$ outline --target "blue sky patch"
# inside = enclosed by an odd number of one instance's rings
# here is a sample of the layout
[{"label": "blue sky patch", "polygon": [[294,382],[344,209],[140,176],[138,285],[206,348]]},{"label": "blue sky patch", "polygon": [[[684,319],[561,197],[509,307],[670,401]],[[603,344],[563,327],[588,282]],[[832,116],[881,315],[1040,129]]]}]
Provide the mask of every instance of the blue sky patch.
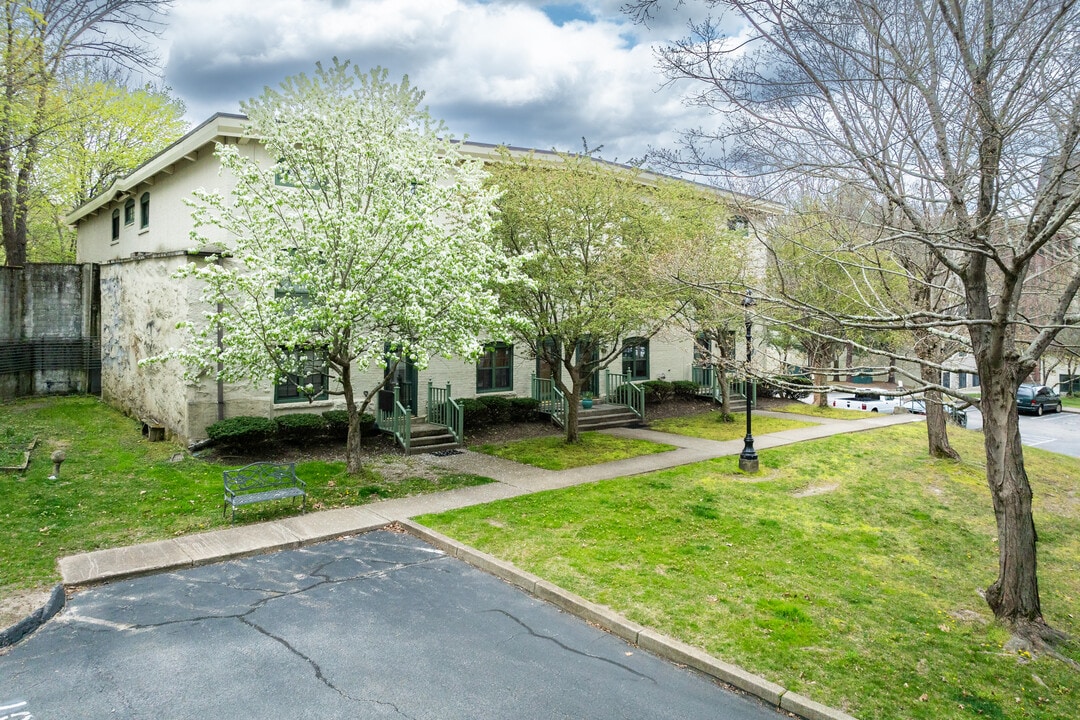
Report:
[{"label": "blue sky patch", "polygon": [[595,16],[580,3],[569,3],[565,4],[551,4],[542,6],[541,9],[555,25],[560,27],[569,22],[579,20],[590,22],[595,21]]}]

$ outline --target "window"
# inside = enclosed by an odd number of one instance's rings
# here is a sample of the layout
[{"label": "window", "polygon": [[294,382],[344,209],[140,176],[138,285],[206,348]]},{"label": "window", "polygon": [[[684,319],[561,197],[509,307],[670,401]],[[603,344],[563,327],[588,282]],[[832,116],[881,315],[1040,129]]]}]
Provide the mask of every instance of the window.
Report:
[{"label": "window", "polygon": [[115,209],[112,211],[111,242],[118,242],[120,235],[120,213],[119,209]]},{"label": "window", "polygon": [[140,199],[140,229],[144,229],[149,226],[150,218],[150,192],[144,192]]},{"label": "window", "polygon": [[[325,351],[313,349],[295,350],[291,355],[285,352],[285,362],[292,365],[293,373],[286,373],[284,378],[274,386],[274,403],[284,403],[327,399],[328,393],[329,377]],[[300,389],[310,385],[310,393]]]},{"label": "window", "polygon": [[124,209],[124,224],[125,226],[133,224],[135,219],[135,200],[130,198],[125,202]]},{"label": "window", "polygon": [[476,392],[482,392],[507,391],[512,389],[512,362],[513,356],[512,345],[500,342],[488,346],[478,360],[476,368]]},{"label": "window", "polygon": [[649,341],[645,338],[630,338],[625,342],[622,353],[622,362],[623,374],[631,380],[649,379]]}]

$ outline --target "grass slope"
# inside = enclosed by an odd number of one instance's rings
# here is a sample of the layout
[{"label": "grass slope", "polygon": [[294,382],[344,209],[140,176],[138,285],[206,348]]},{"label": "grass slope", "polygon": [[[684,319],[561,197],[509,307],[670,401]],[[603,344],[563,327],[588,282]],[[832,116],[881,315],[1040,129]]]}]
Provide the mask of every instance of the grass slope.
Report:
[{"label": "grass slope", "polygon": [[[228,526],[230,520],[222,518],[222,466],[190,458],[174,443],[149,443],[141,437],[139,424],[92,398],[83,396],[17,402],[0,405],[0,428],[17,427],[20,437],[29,434],[40,440],[26,473],[0,472],[0,590],[31,587],[56,580],[55,559],[60,556],[107,547],[137,543]],[[355,505],[374,500],[491,482],[487,477],[447,474],[434,479],[408,477],[398,480],[383,479],[377,462],[369,464],[362,475],[349,477],[343,463],[309,462],[297,464],[297,475],[307,483],[309,509]],[[286,501],[243,508],[237,512],[236,524],[298,514],[298,506]],[[59,480],[51,480],[50,452],[63,448],[67,456]],[[171,461],[176,454],[185,459]]]},{"label": "grass slope", "polygon": [[[715,411],[695,415],[662,419],[650,423],[650,428],[654,430],[719,441],[735,440],[744,438],[746,431],[745,413],[735,413],[733,422],[722,422],[720,413]],[[776,418],[755,414],[752,418],[752,429],[755,436],[811,426],[815,423],[782,418]]]},{"label": "grass slope", "polygon": [[567,444],[562,436],[533,438],[501,444],[485,444],[474,449],[480,452],[549,470],[563,470],[674,450],[676,446],[602,434],[598,432],[584,432],[579,435],[579,443]]},{"label": "grass slope", "polygon": [[[1080,692],[1080,673],[1051,658],[1033,659],[1002,650],[1008,634],[997,624],[978,593],[997,576],[995,524],[981,461],[981,434],[950,429],[951,440],[967,460],[958,464],[928,459],[922,425],[909,425],[835,437],[761,452],[761,478],[749,483],[733,458],[539,494],[422,518],[422,522],[675,637],[860,718],[1037,718],[1044,720],[1075,718]],[[1039,532],[1040,590],[1047,621],[1078,638],[1080,632],[1080,462],[1025,447]],[[1080,660],[1080,648],[1065,651]]]}]

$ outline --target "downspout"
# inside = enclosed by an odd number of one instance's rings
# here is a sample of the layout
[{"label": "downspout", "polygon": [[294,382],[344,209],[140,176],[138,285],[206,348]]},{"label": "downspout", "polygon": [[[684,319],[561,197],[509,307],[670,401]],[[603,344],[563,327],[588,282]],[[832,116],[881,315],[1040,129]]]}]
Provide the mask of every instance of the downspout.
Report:
[{"label": "downspout", "polygon": [[[221,421],[225,419],[224,384],[222,378],[223,364],[221,357],[223,350],[223,330],[219,321],[217,329],[217,351],[218,356],[217,363],[217,420]],[[219,300],[216,306],[217,315],[220,317],[223,309],[223,303]],[[222,266],[220,254],[215,261],[218,266]]]}]

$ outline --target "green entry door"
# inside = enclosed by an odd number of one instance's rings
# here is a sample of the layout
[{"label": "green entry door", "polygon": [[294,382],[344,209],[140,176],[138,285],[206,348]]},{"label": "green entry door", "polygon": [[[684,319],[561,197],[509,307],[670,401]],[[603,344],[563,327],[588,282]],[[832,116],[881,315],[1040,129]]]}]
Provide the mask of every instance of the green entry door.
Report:
[{"label": "green entry door", "polygon": [[412,361],[394,348],[388,343],[385,348],[386,356],[386,368],[384,377],[393,374],[393,379],[386,385],[387,389],[392,389],[395,384],[400,388],[399,397],[401,403],[415,415],[418,407],[418,372]]}]

